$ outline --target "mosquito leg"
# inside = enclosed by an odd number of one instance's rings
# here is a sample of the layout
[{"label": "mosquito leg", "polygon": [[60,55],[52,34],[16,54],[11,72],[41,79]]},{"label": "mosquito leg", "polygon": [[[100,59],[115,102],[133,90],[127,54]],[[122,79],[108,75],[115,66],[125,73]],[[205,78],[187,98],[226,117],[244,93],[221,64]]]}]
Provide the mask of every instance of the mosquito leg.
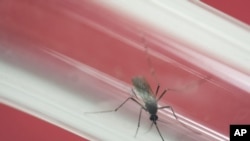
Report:
[{"label": "mosquito leg", "polygon": [[165,95],[168,89],[165,89],[162,93],[157,100],[158,101]]},{"label": "mosquito leg", "polygon": [[145,109],[144,106],[135,99],[134,98],[132,95],[131,97],[127,98],[123,103],[113,110],[102,111],[94,112],[85,112],[85,114],[101,113],[114,112],[118,111],[128,100],[132,100],[142,107],[144,109]]},{"label": "mosquito leg", "polygon": [[191,131],[199,135],[201,135],[201,133],[191,128],[180,121],[179,121],[177,116],[176,116],[174,111],[172,107],[170,106],[165,106],[157,108],[159,109],[170,108],[173,113],[173,114],[175,118],[182,126]]},{"label": "mosquito leg", "polygon": [[151,130],[154,123],[152,122],[149,128],[145,133],[149,132]]},{"label": "mosquito leg", "polygon": [[162,140],[163,141],[164,141],[164,138],[163,138],[159,129],[157,125],[156,120],[154,123],[159,134]]},{"label": "mosquito leg", "polygon": [[151,74],[154,78],[157,84],[158,82],[158,81],[155,70],[152,66],[152,62],[150,58],[147,45],[146,44],[145,49],[147,51],[145,51],[147,55],[147,60],[150,71]]},{"label": "mosquito leg", "polygon": [[157,109],[162,109],[167,108],[171,110],[173,114],[173,115],[177,121],[178,119],[172,107],[170,106],[162,106],[164,107],[160,107]]},{"label": "mosquito leg", "polygon": [[158,84],[155,94],[157,96],[160,86],[157,78],[156,72],[152,64],[151,58],[150,57],[148,44],[143,34],[142,39],[142,41],[144,45],[146,57],[147,58],[147,62],[150,72],[151,75],[154,79],[157,84]]},{"label": "mosquito leg", "polygon": [[160,86],[158,83],[157,88],[155,94],[157,96]]},{"label": "mosquito leg", "polygon": [[140,126],[141,116],[142,111],[143,107],[142,109],[141,107],[139,115],[138,124],[135,135],[133,136],[136,137]]},{"label": "mosquito leg", "polygon": [[132,92],[136,98],[138,98],[133,88],[132,89],[131,88]]},{"label": "mosquito leg", "polygon": [[211,81],[211,77],[210,76],[206,76],[208,77],[205,77],[201,79],[194,81],[192,81],[187,84],[186,84],[183,86],[179,88],[176,88],[168,89],[169,91],[182,92],[195,88],[198,86],[202,85],[202,84],[207,82],[210,81]]},{"label": "mosquito leg", "polygon": [[148,44],[146,40],[144,35],[142,35],[142,40],[145,50],[147,61],[150,72],[150,73],[155,80],[157,84],[158,82],[158,78],[157,80],[156,72],[152,64],[152,62],[150,57]]}]

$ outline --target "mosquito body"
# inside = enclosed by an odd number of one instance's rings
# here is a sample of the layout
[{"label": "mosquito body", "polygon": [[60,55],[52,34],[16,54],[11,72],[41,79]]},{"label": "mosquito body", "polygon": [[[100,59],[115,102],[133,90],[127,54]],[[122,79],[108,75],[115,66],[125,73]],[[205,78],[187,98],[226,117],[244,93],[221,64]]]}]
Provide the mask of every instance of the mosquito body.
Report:
[{"label": "mosquito body", "polygon": [[[139,115],[138,124],[135,135],[135,138],[137,134],[140,126],[141,116],[142,110],[144,110],[149,113],[150,117],[148,118],[152,121],[151,128],[153,124],[154,124],[162,140],[163,141],[164,141],[164,139],[158,127],[157,122],[158,118],[157,111],[161,109],[165,109],[166,108],[171,110],[176,120],[178,120],[176,115],[172,107],[170,106],[166,106],[158,107],[158,101],[166,94],[167,90],[175,91],[179,91],[175,89],[166,89],[158,96],[157,97],[160,87],[159,83],[155,92],[155,94],[152,90],[149,84],[144,77],[140,76],[137,76],[132,78],[132,82],[133,86],[132,91],[133,95],[129,97],[122,103],[116,108],[113,110],[102,111],[94,112],[85,112],[88,113],[100,113],[115,112],[119,110],[127,101],[131,100],[141,106]],[[153,67],[152,66],[150,58],[148,52],[148,48],[146,42],[145,51],[147,56],[147,60],[149,67]],[[151,68],[151,73],[152,75],[155,79],[158,84],[158,82],[155,74],[155,70],[152,68]]]},{"label": "mosquito body", "polygon": [[157,101],[155,95],[154,96],[152,90],[150,86],[147,82],[144,77],[138,76],[139,77],[134,77],[132,80],[132,81],[134,88],[133,90],[132,88],[132,90],[135,95],[139,95],[139,96],[143,101],[145,105],[144,106],[146,107],[144,107],[150,114],[155,115],[156,115],[157,111]]},{"label": "mosquito body", "polygon": [[[143,40],[145,44],[145,50],[147,57],[147,61],[149,67],[150,67],[152,78],[153,76],[155,80],[158,84],[158,85],[155,92],[153,92],[149,84],[145,78],[141,76],[137,76],[132,78],[132,82],[133,86],[132,91],[133,95],[129,97],[122,103],[116,108],[113,110],[102,111],[94,112],[84,112],[89,114],[98,113],[117,112],[127,101],[131,100],[141,106],[140,110],[137,128],[136,131],[135,136],[135,138],[137,134],[140,126],[141,116],[142,110],[143,110],[149,113],[150,117],[148,118],[152,121],[151,128],[154,124],[156,128],[158,133],[163,141],[164,141],[164,139],[159,129],[157,124],[158,116],[157,114],[158,110],[164,109],[166,108],[171,110],[175,119],[179,121],[172,107],[170,106],[166,106],[158,107],[158,101],[165,95],[168,90],[175,91],[180,91],[184,89],[165,89],[158,97],[158,92],[160,88],[154,68],[153,69],[152,64],[148,51],[148,47],[146,42],[144,38],[143,39]],[[185,128],[190,129],[190,128],[180,122]]]},{"label": "mosquito body", "polygon": [[[160,87],[158,84],[155,94],[153,92],[150,86],[144,77],[138,76],[131,79],[134,87],[134,89],[132,89],[133,94],[136,96],[136,99],[133,99],[137,101],[138,99],[137,95],[142,99],[143,103],[144,104],[140,104],[141,106],[141,108],[139,116],[138,125],[135,136],[137,135],[140,124],[141,115],[142,109],[143,109],[150,114],[150,118],[149,118],[156,127],[157,130],[162,140],[164,141],[164,140],[159,129],[157,125],[158,116],[157,113],[158,109],[169,108],[171,109],[175,118],[177,119],[177,117],[174,112],[171,106],[168,106],[158,107],[157,102],[158,104],[158,100],[159,100],[164,96],[167,91],[168,90],[165,90],[163,91],[158,99],[156,97],[158,93]],[[138,102],[139,104],[139,101]]]},{"label": "mosquito body", "polygon": [[171,106],[168,106],[158,107],[157,102],[163,97],[167,91],[167,89],[164,90],[158,98],[157,99],[157,94],[159,90],[160,86],[158,84],[155,94],[153,92],[150,86],[144,77],[140,76],[138,76],[133,78],[132,77],[132,82],[133,86],[132,91],[134,95],[133,95],[129,97],[122,103],[116,108],[113,110],[102,111],[94,112],[85,112],[85,114],[101,113],[114,112],[118,111],[127,101],[131,100],[141,106],[139,116],[138,124],[135,135],[135,138],[137,134],[140,126],[140,123],[142,110],[144,110],[150,114],[150,118],[149,118],[156,127],[157,130],[162,140],[163,141],[165,141],[164,140],[159,129],[157,125],[158,116],[157,113],[158,109],[160,109],[169,108],[172,112],[174,116],[176,119],[177,121],[177,116],[176,116],[174,111]]}]

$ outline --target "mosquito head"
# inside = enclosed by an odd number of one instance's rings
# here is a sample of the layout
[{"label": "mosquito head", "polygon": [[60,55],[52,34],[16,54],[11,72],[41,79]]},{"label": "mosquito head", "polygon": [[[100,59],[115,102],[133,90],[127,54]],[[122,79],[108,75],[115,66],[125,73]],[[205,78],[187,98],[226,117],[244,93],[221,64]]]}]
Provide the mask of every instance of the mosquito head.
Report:
[{"label": "mosquito head", "polygon": [[156,122],[158,120],[158,116],[156,115],[151,115],[150,118],[151,121]]}]

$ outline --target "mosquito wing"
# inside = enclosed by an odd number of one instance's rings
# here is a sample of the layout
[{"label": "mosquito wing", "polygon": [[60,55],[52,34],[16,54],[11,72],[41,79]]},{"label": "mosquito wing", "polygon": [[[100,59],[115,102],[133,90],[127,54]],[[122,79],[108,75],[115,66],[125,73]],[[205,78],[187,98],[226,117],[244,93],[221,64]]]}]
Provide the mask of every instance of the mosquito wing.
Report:
[{"label": "mosquito wing", "polygon": [[145,78],[143,77],[138,76],[133,78],[132,77],[132,82],[137,95],[142,99],[145,105],[145,106],[150,114],[156,114],[157,110],[157,101],[155,97],[155,94],[154,96],[150,86],[147,82]]},{"label": "mosquito wing", "polygon": [[152,102],[156,102],[156,99],[154,95],[153,94],[152,90],[150,86],[144,77],[137,76],[137,77],[132,78],[132,82],[134,87],[136,91],[138,96],[140,96],[145,104],[148,103]]}]

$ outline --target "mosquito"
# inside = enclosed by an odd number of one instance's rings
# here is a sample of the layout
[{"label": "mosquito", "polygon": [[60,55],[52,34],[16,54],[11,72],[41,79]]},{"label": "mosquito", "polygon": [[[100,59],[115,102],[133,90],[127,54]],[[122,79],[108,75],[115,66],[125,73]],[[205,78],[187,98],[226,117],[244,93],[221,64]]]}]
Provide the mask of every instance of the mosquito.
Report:
[{"label": "mosquito", "polygon": [[[136,103],[141,107],[140,109],[138,123],[136,131],[134,137],[136,137],[140,126],[142,110],[143,110],[149,113],[150,117],[149,118],[151,122],[152,120],[151,128],[154,124],[162,140],[163,141],[164,141],[164,139],[157,124],[158,116],[157,114],[158,110],[165,109],[169,109],[171,110],[174,117],[179,122],[178,118],[175,113],[173,108],[170,105],[166,106],[158,107],[158,101],[161,100],[168,90],[169,91],[178,91],[178,89],[164,89],[159,96],[160,97],[157,96],[159,92],[160,88],[159,82],[158,84],[155,93],[152,90],[149,84],[146,79],[142,76],[136,76],[132,78],[132,84],[133,86],[132,91],[133,95],[129,97],[116,108],[113,110],[102,111],[94,112],[85,112],[85,114],[100,113],[115,112],[119,110],[124,104],[130,100],[134,101]],[[146,43],[144,41],[145,45],[145,50],[147,57],[148,66],[150,67],[150,72],[151,74],[155,79],[158,83],[154,68],[152,67],[152,63],[150,59],[150,57],[148,53],[148,47]],[[183,126],[187,128],[189,128],[184,125]]]},{"label": "mosquito", "polygon": [[144,110],[150,114],[150,118],[149,118],[156,127],[157,131],[159,134],[162,140],[163,141],[164,141],[164,139],[158,127],[157,123],[158,117],[157,112],[159,109],[163,109],[167,108],[171,110],[176,120],[177,120],[177,117],[172,107],[170,106],[166,106],[158,107],[158,102],[166,93],[168,89],[166,89],[162,92],[158,98],[157,97],[160,87],[158,84],[155,94],[153,92],[149,84],[143,76],[137,76],[132,78],[132,82],[133,86],[132,91],[133,95],[129,97],[122,103],[116,108],[113,110],[104,111],[92,112],[85,112],[85,114],[98,113],[115,112],[119,110],[124,104],[130,100],[134,101],[136,103],[141,107],[140,110],[137,128],[136,130],[135,137],[136,137],[140,126],[141,116],[142,110]]},{"label": "mosquito", "polygon": [[[152,89],[144,77],[140,76],[138,76],[133,78],[132,79],[132,83],[134,87],[134,89],[132,89],[133,94],[136,96],[138,95],[142,100],[144,104],[140,104],[141,107],[139,117],[138,124],[135,136],[137,135],[140,124],[141,116],[142,109],[149,113],[150,114],[150,118],[149,118],[156,127],[157,131],[159,134],[162,140],[164,141],[164,139],[158,127],[157,123],[158,117],[157,112],[159,109],[163,109],[167,108],[171,110],[176,120],[177,120],[177,117],[172,107],[170,106],[166,106],[158,107],[158,101],[166,94],[167,90],[167,89],[164,90],[158,98],[157,97],[158,92],[160,88],[160,85],[158,85],[154,96]],[[138,99],[133,99],[136,100]],[[138,100],[137,102],[139,103]]]},{"label": "mosquito", "polygon": [[[158,117],[157,112],[158,110],[167,108],[171,110],[176,120],[177,120],[177,117],[175,113],[173,108],[170,106],[166,106],[158,107],[158,101],[165,95],[168,90],[169,89],[166,89],[162,92],[158,98],[157,97],[160,87],[159,82],[158,84],[155,92],[154,94],[149,84],[146,79],[142,76],[136,76],[132,78],[132,84],[133,86],[132,91],[133,95],[129,97],[122,103],[116,108],[113,110],[102,111],[92,112],[85,112],[85,114],[101,113],[114,112],[118,111],[124,104],[130,100],[134,101],[136,103],[141,107],[140,109],[138,123],[136,131],[134,137],[136,137],[139,130],[141,119],[142,109],[150,114],[149,118],[152,122],[150,129],[154,123],[158,133],[163,141],[164,141],[164,139],[158,127],[157,123]],[[149,68],[150,66],[150,71],[151,75],[155,78],[156,82],[158,82],[156,77],[154,68],[152,67],[152,63],[150,57],[148,53],[148,47],[144,38],[143,39],[145,50],[145,52],[147,56],[147,61]]]}]

